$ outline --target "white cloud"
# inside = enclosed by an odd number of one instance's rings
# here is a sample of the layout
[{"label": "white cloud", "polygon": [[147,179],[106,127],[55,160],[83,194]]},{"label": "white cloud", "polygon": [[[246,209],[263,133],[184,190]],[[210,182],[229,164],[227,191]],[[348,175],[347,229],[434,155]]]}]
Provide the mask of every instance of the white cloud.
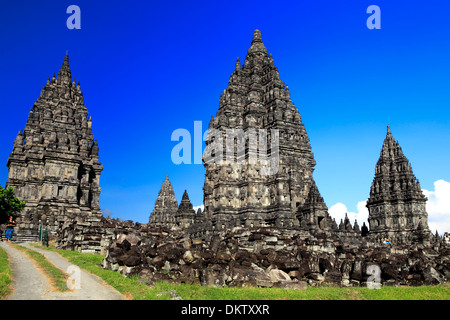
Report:
[{"label": "white cloud", "polygon": [[430,191],[423,189],[424,194],[428,197],[426,208],[428,214],[428,218],[430,230],[435,233],[436,229],[441,236],[446,232],[450,232],[450,182],[441,179],[434,182],[434,191]]},{"label": "white cloud", "polygon": [[200,208],[203,213],[204,209],[204,205],[203,204],[199,206],[194,206],[193,208],[197,214],[198,209]]},{"label": "white cloud", "polygon": [[103,216],[107,216],[111,215],[112,210],[108,208],[104,208],[102,209],[101,210],[101,211],[103,215]]},{"label": "white cloud", "polygon": [[361,227],[365,221],[367,227],[368,225],[368,210],[366,207],[366,201],[359,201],[357,205],[357,212],[352,212],[348,210],[345,204],[341,203],[337,203],[330,207],[328,211],[332,218],[334,218],[337,224],[339,225],[341,219],[344,220],[346,212],[349,219],[353,226],[355,220],[357,220],[359,227]]}]

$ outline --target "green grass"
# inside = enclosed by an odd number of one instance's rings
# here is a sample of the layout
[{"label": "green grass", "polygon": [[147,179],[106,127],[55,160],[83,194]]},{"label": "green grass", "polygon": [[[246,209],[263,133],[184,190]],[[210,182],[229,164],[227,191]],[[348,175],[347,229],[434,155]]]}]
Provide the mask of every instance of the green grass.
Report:
[{"label": "green grass", "polygon": [[9,295],[10,291],[11,291],[10,287],[11,283],[11,270],[9,264],[8,256],[6,252],[6,251],[1,248],[0,249],[0,299],[2,299],[8,295]]},{"label": "green grass", "polygon": [[426,287],[384,287],[380,289],[369,289],[365,287],[346,288],[326,287],[309,287],[304,291],[291,290],[276,288],[227,288],[205,287],[197,285],[160,283],[156,285],[156,290],[162,291],[169,290],[176,290],[181,298],[188,300],[450,300],[450,286],[446,285]]},{"label": "green grass", "polygon": [[49,278],[50,282],[55,289],[62,292],[70,290],[68,289],[67,284],[68,275],[59,269],[55,266],[49,261],[45,257],[45,256],[40,253],[35,251],[16,244],[13,244],[14,247],[26,253],[30,258],[34,260],[37,264]]},{"label": "green grass", "polygon": [[335,287],[310,287],[306,290],[300,291],[275,288],[221,288],[184,284],[159,283],[149,286],[139,282],[137,277],[127,278],[115,271],[105,270],[100,266],[104,256],[96,254],[83,254],[79,252],[48,248],[55,251],[76,265],[102,278],[108,283],[130,299],[139,300],[170,299],[170,295],[157,295],[162,291],[176,290],[179,296],[186,300],[450,300],[450,284],[432,286],[410,287],[383,287],[379,289],[370,289],[366,287],[339,288]]}]

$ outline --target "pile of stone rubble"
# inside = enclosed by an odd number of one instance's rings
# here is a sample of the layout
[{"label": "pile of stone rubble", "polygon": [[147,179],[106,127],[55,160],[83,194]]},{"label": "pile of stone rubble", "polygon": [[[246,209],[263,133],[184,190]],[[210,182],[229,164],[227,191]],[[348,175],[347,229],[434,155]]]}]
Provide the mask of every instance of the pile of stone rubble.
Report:
[{"label": "pile of stone rubble", "polygon": [[141,229],[116,230],[115,240],[110,242],[103,264],[103,268],[115,270],[125,275],[138,275],[148,283],[163,281],[219,286],[244,286],[277,287],[297,289],[306,289],[307,285],[314,286],[362,286],[375,283],[382,285],[431,285],[447,282],[450,277],[450,248],[441,240],[428,247],[418,246],[393,246],[364,242],[343,245],[339,239],[323,234],[312,235],[306,232],[268,228],[235,228],[231,233],[213,235],[211,242],[195,239],[175,230],[153,227],[141,226]]}]

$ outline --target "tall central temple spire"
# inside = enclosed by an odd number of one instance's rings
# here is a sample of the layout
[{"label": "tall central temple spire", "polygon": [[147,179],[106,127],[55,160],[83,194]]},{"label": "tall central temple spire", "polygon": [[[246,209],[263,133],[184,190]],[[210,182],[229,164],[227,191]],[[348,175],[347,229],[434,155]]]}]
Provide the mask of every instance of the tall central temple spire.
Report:
[{"label": "tall central temple spire", "polygon": [[[217,145],[207,138],[204,159],[205,170],[204,199],[206,215],[210,217],[216,229],[223,229],[235,226],[276,226],[289,228],[302,226],[306,226],[310,229],[331,227],[331,221],[325,204],[316,187],[312,176],[315,164],[314,158],[300,114],[291,100],[289,89],[279,78],[279,74],[272,57],[268,54],[259,30],[255,30],[242,69],[238,60],[235,71],[231,74],[228,86],[221,95],[219,102],[219,108],[209,125],[210,130],[214,129],[222,134],[225,144],[239,148],[238,144],[244,143],[245,154],[237,157],[241,163],[231,163],[224,161],[212,162],[205,160]],[[259,137],[266,134],[268,154],[274,155],[273,142],[279,137],[279,156],[274,173],[269,175],[262,175],[263,167],[250,161],[252,157],[252,142],[247,135],[251,132],[257,132]],[[244,130],[245,140],[225,141],[231,130]],[[311,206],[307,199],[315,199],[322,203]],[[259,141],[259,153],[263,147]]]}]

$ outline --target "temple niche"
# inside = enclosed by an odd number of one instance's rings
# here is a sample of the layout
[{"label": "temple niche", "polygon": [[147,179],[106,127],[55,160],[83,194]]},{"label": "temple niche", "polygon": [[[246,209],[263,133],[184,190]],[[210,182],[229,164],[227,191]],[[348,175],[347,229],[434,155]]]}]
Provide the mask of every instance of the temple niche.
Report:
[{"label": "temple niche", "polygon": [[16,235],[20,239],[37,239],[40,225],[49,230],[50,234],[54,234],[61,223],[76,216],[86,215],[101,216],[99,201],[100,191],[99,180],[103,168],[99,160],[99,149],[92,132],[92,121],[88,114],[80,87],[71,76],[68,54],[66,55],[57,76],[53,75],[42,88],[40,95],[30,110],[24,130],[20,130],[13,144],[13,150],[9,157],[7,164],[9,173],[6,185],[14,188],[15,195],[22,200],[26,201],[26,207],[17,219]]}]

